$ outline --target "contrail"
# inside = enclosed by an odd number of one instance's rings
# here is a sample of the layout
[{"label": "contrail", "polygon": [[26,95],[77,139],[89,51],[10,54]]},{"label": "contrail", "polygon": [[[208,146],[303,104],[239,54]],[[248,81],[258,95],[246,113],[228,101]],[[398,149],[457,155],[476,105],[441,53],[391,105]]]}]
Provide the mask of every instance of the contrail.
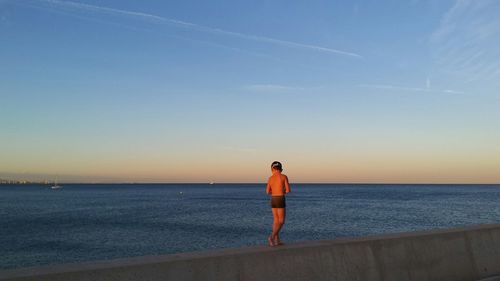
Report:
[{"label": "contrail", "polygon": [[204,32],[226,35],[255,41],[271,43],[290,47],[306,49],[328,53],[347,56],[357,58],[363,58],[362,56],[356,53],[339,50],[325,47],[282,40],[274,38],[241,33],[217,28],[210,27],[188,22],[163,17],[151,14],[105,7],[70,1],[52,0],[37,0],[37,1],[68,8],[91,11],[96,12],[117,14],[139,18],[159,23],[163,23],[175,25],[185,28],[192,29]]}]

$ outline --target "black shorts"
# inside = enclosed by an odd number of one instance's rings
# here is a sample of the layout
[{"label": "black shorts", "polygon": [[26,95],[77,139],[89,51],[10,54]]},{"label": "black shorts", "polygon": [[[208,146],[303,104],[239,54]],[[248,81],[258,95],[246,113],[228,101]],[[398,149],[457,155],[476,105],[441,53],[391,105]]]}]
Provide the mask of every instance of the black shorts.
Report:
[{"label": "black shorts", "polygon": [[286,207],[285,196],[272,196],[271,199],[271,207],[274,208],[284,208]]}]

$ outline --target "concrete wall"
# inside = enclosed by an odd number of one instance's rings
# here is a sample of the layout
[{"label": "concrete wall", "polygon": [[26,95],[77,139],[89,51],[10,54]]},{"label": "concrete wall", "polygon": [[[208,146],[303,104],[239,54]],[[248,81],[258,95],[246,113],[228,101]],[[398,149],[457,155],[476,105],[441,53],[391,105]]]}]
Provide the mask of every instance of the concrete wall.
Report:
[{"label": "concrete wall", "polygon": [[261,281],[268,280],[282,281],[305,280],[317,281],[326,280],[358,281],[377,280],[387,280],[402,281],[409,280],[470,281],[500,274],[500,224],[495,224],[445,230],[397,234],[325,241],[306,242],[271,248],[264,246],[160,256],[143,257],[100,262],[20,269],[4,271],[0,271],[0,280],[28,280],[47,281],[90,280],[97,281],[118,280],[122,281],[193,280],[240,280],[244,281],[255,280]]}]

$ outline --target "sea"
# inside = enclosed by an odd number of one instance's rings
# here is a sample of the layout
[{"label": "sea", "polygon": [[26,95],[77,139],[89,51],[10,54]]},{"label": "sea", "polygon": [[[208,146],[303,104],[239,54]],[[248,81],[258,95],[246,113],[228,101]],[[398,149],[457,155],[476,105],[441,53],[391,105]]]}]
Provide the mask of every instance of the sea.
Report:
[{"label": "sea", "polygon": [[[266,238],[271,232],[272,215],[264,184],[65,184],[62,190],[52,190],[48,185],[0,185],[0,269],[102,260],[148,255],[154,255],[267,244]],[[500,185],[364,184],[291,184],[292,191],[287,197],[286,222],[280,238],[286,243],[313,240],[318,240],[455,227],[500,222]]]}]

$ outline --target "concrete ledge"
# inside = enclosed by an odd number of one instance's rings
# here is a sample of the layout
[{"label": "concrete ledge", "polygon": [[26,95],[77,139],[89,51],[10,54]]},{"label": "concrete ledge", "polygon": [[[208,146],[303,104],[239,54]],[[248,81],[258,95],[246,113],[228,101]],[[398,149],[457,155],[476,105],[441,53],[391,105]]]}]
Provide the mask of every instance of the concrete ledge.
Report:
[{"label": "concrete ledge", "polygon": [[25,268],[0,271],[0,281],[16,281],[103,280],[138,281],[175,280],[183,281],[200,280],[215,280],[219,281],[232,280],[288,280],[351,280],[398,281],[411,280],[468,281],[500,275],[500,224],[490,224],[451,229],[416,232],[298,243],[272,248],[265,246],[143,257],[75,264]]}]

